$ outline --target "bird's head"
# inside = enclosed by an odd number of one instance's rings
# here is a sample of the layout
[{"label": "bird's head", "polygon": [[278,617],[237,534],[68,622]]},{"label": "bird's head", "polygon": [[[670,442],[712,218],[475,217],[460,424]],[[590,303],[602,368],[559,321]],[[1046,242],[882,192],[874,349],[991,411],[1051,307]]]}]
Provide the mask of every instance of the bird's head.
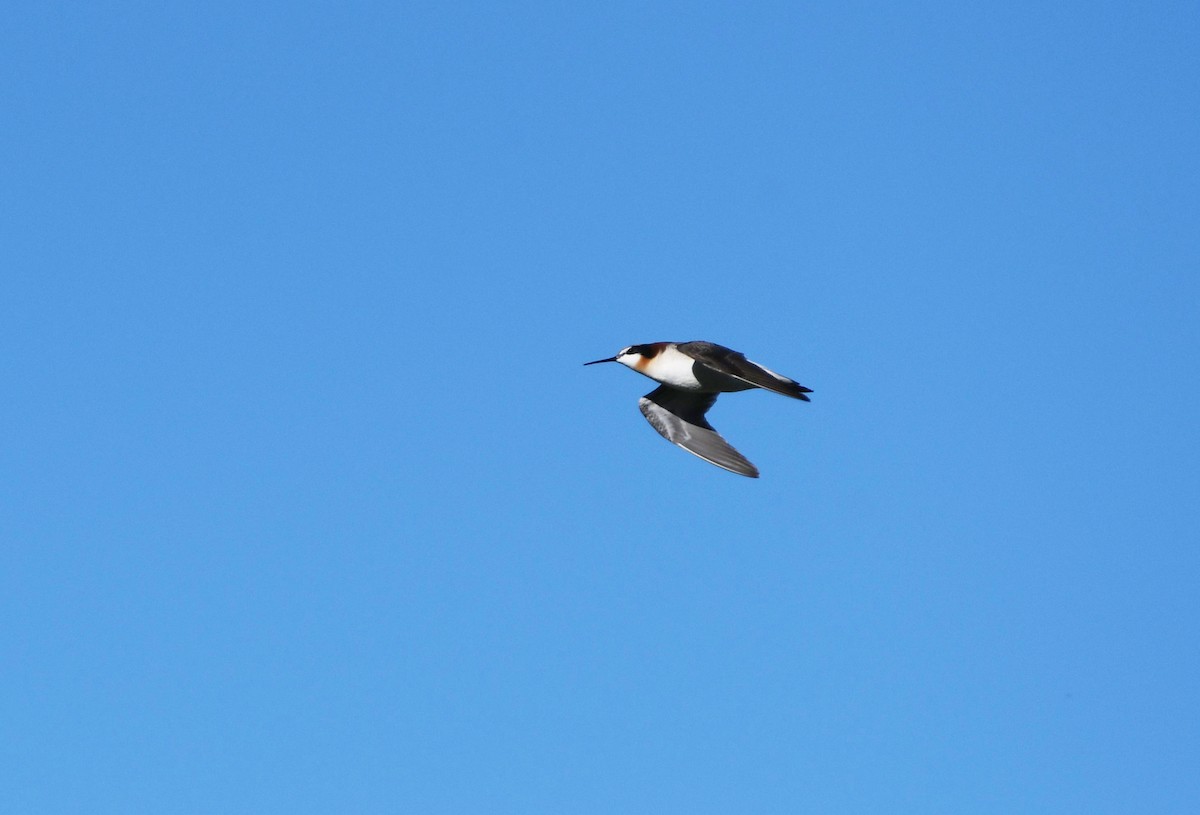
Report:
[{"label": "bird's head", "polygon": [[590,365],[608,362],[617,362],[638,371],[646,362],[659,354],[665,343],[653,343],[628,346],[617,353],[614,357],[601,359],[583,364]]}]

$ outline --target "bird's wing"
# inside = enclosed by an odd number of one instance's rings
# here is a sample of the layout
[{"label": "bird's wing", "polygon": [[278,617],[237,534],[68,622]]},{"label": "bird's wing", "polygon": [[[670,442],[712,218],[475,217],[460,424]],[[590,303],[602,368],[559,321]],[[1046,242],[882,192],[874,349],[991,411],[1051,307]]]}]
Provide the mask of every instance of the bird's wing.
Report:
[{"label": "bird's wing", "polygon": [[759,476],[757,468],[724,440],[705,419],[705,414],[716,400],[716,394],[693,393],[664,385],[639,399],[639,408],[651,425],[667,440],[711,463],[735,473],[755,478]]},{"label": "bird's wing", "polygon": [[[701,365],[723,374],[761,388],[804,401],[810,401],[806,394],[812,391],[790,379],[749,360],[741,353],[717,344],[700,341],[693,341],[677,344],[678,350],[698,361]],[[697,372],[697,378],[702,379],[702,373]]]}]

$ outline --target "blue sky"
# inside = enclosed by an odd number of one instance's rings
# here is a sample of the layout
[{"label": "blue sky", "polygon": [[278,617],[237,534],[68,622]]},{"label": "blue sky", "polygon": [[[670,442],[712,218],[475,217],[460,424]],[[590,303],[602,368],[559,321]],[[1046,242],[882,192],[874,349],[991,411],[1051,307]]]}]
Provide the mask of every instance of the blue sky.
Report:
[{"label": "blue sky", "polygon": [[[620,4],[18,3],[0,34],[0,190],[3,488],[0,492],[0,806],[9,812],[834,813],[1193,813],[1200,807],[1200,442],[1196,426],[1200,348],[1200,12],[1190,3]],[[714,468],[659,439],[635,407],[652,383],[616,366],[581,367],[630,343],[691,338],[722,342],[814,389],[811,405],[757,392],[722,398],[710,418],[764,473],[756,482]]]}]

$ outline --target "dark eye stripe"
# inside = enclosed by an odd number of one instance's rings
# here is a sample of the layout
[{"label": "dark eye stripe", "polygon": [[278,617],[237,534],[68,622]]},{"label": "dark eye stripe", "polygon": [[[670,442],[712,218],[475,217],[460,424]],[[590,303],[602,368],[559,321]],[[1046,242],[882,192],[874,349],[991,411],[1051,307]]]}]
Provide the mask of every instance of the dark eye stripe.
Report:
[{"label": "dark eye stripe", "polygon": [[630,354],[635,354],[647,358],[653,358],[657,353],[657,349],[652,345],[646,344],[625,347],[617,356],[622,356]]}]

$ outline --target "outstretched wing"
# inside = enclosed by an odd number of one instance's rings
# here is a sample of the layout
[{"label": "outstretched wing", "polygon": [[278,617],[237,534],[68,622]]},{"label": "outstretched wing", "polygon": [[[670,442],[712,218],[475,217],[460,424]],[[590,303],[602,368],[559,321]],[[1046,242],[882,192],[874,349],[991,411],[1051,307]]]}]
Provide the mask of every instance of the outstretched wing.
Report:
[{"label": "outstretched wing", "polygon": [[[789,378],[785,377],[749,360],[741,353],[717,344],[701,341],[694,341],[677,344],[678,350],[698,361],[701,365],[723,374],[761,388],[794,398],[809,401],[806,394],[812,391]],[[703,374],[697,370],[696,376],[703,381]]]},{"label": "outstretched wing", "polygon": [[651,425],[667,440],[711,463],[735,473],[755,478],[759,476],[757,468],[724,440],[705,419],[705,414],[716,400],[716,394],[694,393],[664,385],[639,399],[639,408]]}]

